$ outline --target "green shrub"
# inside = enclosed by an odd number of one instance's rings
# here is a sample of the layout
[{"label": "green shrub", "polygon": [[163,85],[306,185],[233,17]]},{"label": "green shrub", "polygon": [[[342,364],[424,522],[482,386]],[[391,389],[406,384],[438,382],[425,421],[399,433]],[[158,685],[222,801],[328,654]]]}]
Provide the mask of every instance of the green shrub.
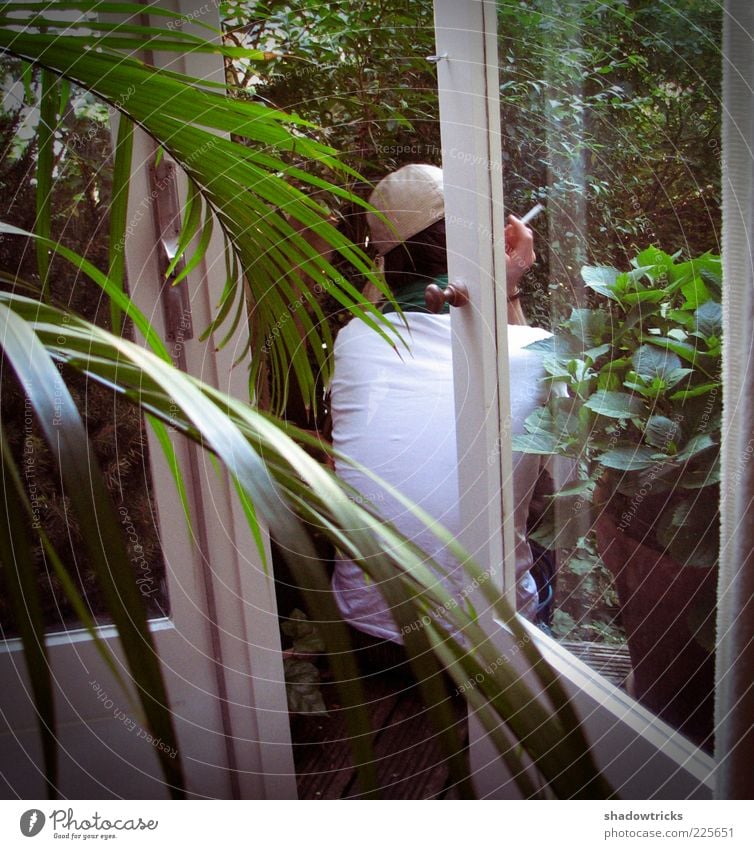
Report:
[{"label": "green shrub", "polygon": [[722,402],[721,377],[721,258],[708,253],[688,261],[651,246],[637,255],[627,272],[604,266],[584,266],[581,277],[592,292],[593,307],[572,309],[570,316],[555,328],[553,337],[530,346],[543,352],[548,381],[565,385],[568,397],[557,397],[528,416],[525,435],[514,437],[514,450],[530,453],[563,455],[575,461],[574,481],[553,497],[547,520],[540,527],[537,536],[548,545],[569,546],[583,533],[589,504],[595,512],[606,507],[621,531],[689,566],[713,566],[718,557],[719,487],[719,455]]}]

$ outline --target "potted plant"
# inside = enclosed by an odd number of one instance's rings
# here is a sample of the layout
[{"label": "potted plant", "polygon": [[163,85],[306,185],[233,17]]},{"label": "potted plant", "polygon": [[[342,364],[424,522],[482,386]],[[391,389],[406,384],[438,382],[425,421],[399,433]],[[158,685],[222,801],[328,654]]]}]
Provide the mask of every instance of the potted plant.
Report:
[{"label": "potted plant", "polygon": [[526,433],[513,438],[514,451],[571,457],[571,482],[552,497],[547,521],[539,528],[538,537],[562,549],[591,529],[596,536],[598,550],[616,584],[634,672],[633,689],[637,699],[697,742],[709,741],[712,728],[714,618],[720,494],[719,452],[721,429],[721,258],[708,253],[687,261],[651,246],[637,255],[627,272],[604,266],[584,266],[581,277],[594,294],[589,308],[575,308],[555,329],[552,337],[530,346],[542,350],[548,381],[565,385],[568,394],[556,394],[525,421]]}]

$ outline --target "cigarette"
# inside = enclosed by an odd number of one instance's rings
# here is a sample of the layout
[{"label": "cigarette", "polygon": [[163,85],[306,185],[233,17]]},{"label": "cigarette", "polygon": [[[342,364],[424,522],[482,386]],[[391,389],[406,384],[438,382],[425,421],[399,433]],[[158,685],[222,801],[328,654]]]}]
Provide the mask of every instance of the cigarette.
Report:
[{"label": "cigarette", "polygon": [[540,203],[537,203],[534,207],[527,212],[520,220],[522,224],[527,224],[540,214],[544,210],[544,206]]}]

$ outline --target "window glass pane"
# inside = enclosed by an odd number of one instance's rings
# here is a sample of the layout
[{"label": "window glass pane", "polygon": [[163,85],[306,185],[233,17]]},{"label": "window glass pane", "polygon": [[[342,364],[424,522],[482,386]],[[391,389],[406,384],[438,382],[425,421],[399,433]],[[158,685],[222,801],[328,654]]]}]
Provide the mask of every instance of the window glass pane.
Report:
[{"label": "window glass pane", "polygon": [[555,330],[556,340],[544,354],[549,374],[567,393],[529,425],[548,434],[550,448],[571,458],[569,483],[559,482],[533,538],[559,555],[550,625],[555,636],[697,742],[711,746],[715,591],[718,544],[721,318],[720,235],[721,7],[704,1],[544,0],[500,3],[498,7],[501,116],[507,210],[520,216],[539,201],[547,211],[533,222],[540,262],[523,281],[523,307],[530,321]]},{"label": "window glass pane", "polygon": [[[61,371],[83,418],[94,454],[112,496],[139,588],[153,617],[167,612],[164,564],[159,541],[156,508],[152,500],[145,425],[137,411],[108,390],[62,366]],[[61,108],[53,142],[52,236],[103,270],[107,270],[109,213],[113,175],[109,113],[107,105],[75,86],[69,89],[61,88]],[[34,514],[34,524],[45,530],[97,623],[109,622],[101,592],[81,544],[79,530],[60,488],[55,456],[48,448],[15,377],[4,365],[2,373],[2,428],[18,464]],[[40,82],[38,70],[24,80],[20,63],[6,58],[2,61],[3,93],[0,126],[2,149],[0,219],[29,231],[35,230]],[[51,256],[49,274],[52,301],[103,327],[110,328],[109,304],[98,287],[66,261]],[[9,275],[0,284],[7,288],[29,285],[30,296],[39,297],[39,275],[36,252],[28,239],[6,235],[0,241],[1,268]],[[81,626],[56,575],[37,546],[38,581],[46,628],[53,631]],[[0,636],[16,635],[0,568]]]}]

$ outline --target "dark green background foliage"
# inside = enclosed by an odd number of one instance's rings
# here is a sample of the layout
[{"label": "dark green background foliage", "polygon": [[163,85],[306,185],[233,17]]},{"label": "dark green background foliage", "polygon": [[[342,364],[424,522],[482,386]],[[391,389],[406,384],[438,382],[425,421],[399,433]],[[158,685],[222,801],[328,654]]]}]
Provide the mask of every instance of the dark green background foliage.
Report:
[{"label": "dark green background foliage", "polygon": [[[347,188],[367,198],[373,183],[402,164],[415,161],[441,163],[435,70],[424,58],[433,52],[434,37],[432,0],[413,2],[355,3],[342,0],[335,2],[268,3],[239,1],[220,4],[229,39],[243,46],[279,54],[264,64],[236,63],[228,68],[230,81],[241,88],[238,95],[280,108],[317,124],[322,139],[337,150],[339,157],[368,181],[350,181]],[[364,212],[350,203],[330,207],[341,231],[362,246],[367,234]],[[350,319],[350,313],[325,292],[320,297],[323,309],[334,329]],[[334,265],[361,289],[365,279],[341,259],[333,258]],[[288,415],[301,423],[309,423],[305,415],[289,406]],[[299,163],[309,170],[318,168],[316,162]]]},{"label": "dark green background foliage", "polygon": [[[149,491],[145,432],[138,411],[103,387],[65,368],[65,380],[80,410],[95,454],[116,503],[127,512],[120,512],[136,577],[144,579],[143,592],[152,615],[162,612],[167,603],[163,585],[164,568]],[[67,91],[62,118],[56,132],[52,235],[101,268],[108,268],[108,220],[112,183],[111,140],[108,111],[101,101],[77,88]],[[107,621],[102,595],[86,557],[76,521],[60,489],[56,463],[24,401],[15,377],[3,368],[1,417],[3,430],[38,503],[39,515],[49,536],[81,590],[96,621]],[[36,227],[35,168],[38,152],[33,123],[39,92],[39,73],[28,75],[26,92],[19,83],[0,114],[0,188],[0,220],[30,231]],[[109,329],[110,323],[109,305],[102,293],[65,261],[54,257],[50,261],[49,277],[52,300]],[[19,289],[19,281],[27,281],[38,293],[40,284],[34,247],[27,239],[6,235],[0,237],[0,267],[12,275],[0,281],[5,290]],[[48,629],[76,623],[75,614],[55,575],[46,569],[41,546],[37,548],[39,587]],[[0,627],[6,636],[15,632],[0,569]],[[7,89],[22,76],[21,63],[5,58],[0,65]]]},{"label": "dark green background foliage", "polygon": [[[671,4],[657,0],[534,0],[498,3],[503,164],[506,205],[520,215],[538,199],[547,199],[549,217],[537,220],[539,264],[524,282],[528,311],[539,323],[548,324],[550,313],[564,314],[568,304],[585,297],[578,270],[585,261],[621,265],[641,246],[651,243],[692,255],[719,248],[721,29],[720,8],[706,0],[680,0]],[[411,160],[442,164],[435,71],[425,58],[434,52],[431,0],[367,2],[237,2],[221,4],[233,37],[243,44],[281,54],[262,68],[236,68],[235,81],[245,88],[244,95],[288,109],[320,125],[325,139],[370,181]],[[344,228],[358,240],[364,237],[362,217],[343,207]]]},{"label": "dark green background foliage", "polygon": [[552,501],[562,511],[555,529],[564,546],[580,535],[586,501],[615,515],[617,529],[672,557],[681,567],[715,567],[718,556],[722,398],[721,371],[722,344],[721,257],[706,253],[689,261],[650,247],[637,255],[625,273],[609,266],[585,267],[581,274],[600,302],[593,309],[573,309],[570,318],[558,324],[553,337],[533,344],[542,351],[549,380],[566,386],[569,397],[558,397],[526,418],[526,435],[513,437],[514,449],[530,453],[557,454],[572,458],[578,468],[574,483]]}]

